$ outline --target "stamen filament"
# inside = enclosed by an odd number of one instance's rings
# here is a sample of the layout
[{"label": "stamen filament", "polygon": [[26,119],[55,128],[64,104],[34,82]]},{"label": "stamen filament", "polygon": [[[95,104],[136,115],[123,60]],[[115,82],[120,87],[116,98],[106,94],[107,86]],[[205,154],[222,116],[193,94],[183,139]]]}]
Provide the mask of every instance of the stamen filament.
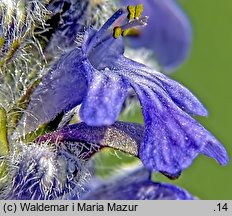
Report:
[{"label": "stamen filament", "polygon": [[138,4],[140,5],[136,5],[135,10],[135,19],[138,19],[141,15],[143,11],[143,4]]},{"label": "stamen filament", "polygon": [[125,10],[121,8],[122,9],[120,9],[111,16],[101,28],[94,36],[90,41],[87,52],[92,49],[95,45],[97,45],[104,34],[110,27],[114,22],[118,20],[121,16],[125,14],[126,12]]},{"label": "stamen filament", "polygon": [[145,16],[138,19],[135,19],[130,22],[125,24],[126,25],[121,26],[122,31],[133,28],[133,27],[142,26],[146,26],[147,24],[148,16]]},{"label": "stamen filament", "polygon": [[116,39],[120,37],[122,33],[122,31],[121,27],[118,26],[114,28],[113,37]]},{"label": "stamen filament", "polygon": [[135,16],[135,7],[131,5],[130,4],[127,8],[128,12],[128,18],[129,20],[133,20]]}]

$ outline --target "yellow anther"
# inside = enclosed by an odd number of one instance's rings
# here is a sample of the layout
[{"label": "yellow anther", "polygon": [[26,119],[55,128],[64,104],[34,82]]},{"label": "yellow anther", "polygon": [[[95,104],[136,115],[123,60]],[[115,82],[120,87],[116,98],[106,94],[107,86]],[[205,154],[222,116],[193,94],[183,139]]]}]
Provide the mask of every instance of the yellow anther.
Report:
[{"label": "yellow anther", "polygon": [[136,28],[130,28],[132,29],[127,29],[122,32],[122,36],[131,36],[135,37],[140,35],[140,33],[138,29]]},{"label": "yellow anther", "polygon": [[146,24],[147,18],[148,17],[144,17],[140,18],[141,15],[143,11],[143,6],[144,5],[140,4],[135,6],[129,5],[127,6],[128,14],[127,18],[129,19],[129,22],[128,22],[120,27],[121,26],[116,26],[113,30],[113,37],[116,39],[120,37],[121,35],[124,36],[130,35],[131,36],[137,36],[139,35],[139,31],[134,27],[138,26],[142,26]]},{"label": "yellow anther", "polygon": [[122,36],[124,37],[130,34],[130,29],[127,29],[122,32]]},{"label": "yellow anther", "polygon": [[140,17],[143,11],[143,4],[140,4],[136,6],[135,9],[135,14],[134,18],[137,19]]},{"label": "yellow anther", "polygon": [[115,27],[114,28],[113,33],[113,37],[116,39],[120,37],[122,33],[122,31],[121,27],[117,26]]},{"label": "yellow anther", "polygon": [[130,20],[134,19],[135,15],[135,6],[130,5],[127,7],[128,13],[128,19]]}]

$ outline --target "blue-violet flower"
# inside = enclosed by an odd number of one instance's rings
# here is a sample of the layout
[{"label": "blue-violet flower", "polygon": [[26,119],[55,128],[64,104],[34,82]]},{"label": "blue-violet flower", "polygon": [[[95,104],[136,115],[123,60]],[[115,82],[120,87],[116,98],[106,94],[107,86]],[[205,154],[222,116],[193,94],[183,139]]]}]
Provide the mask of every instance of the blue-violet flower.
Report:
[{"label": "blue-violet flower", "polygon": [[142,17],[129,21],[128,23],[126,9],[119,9],[98,31],[91,29],[86,30],[82,35],[83,39],[78,47],[62,55],[43,78],[41,82],[32,94],[31,100],[21,122],[18,127],[19,132],[27,133],[37,128],[40,124],[48,122],[55,118],[59,113],[66,112],[81,103],[80,114],[81,119],[90,126],[95,126],[110,125],[115,122],[120,112],[128,90],[131,86],[139,97],[145,122],[145,128],[144,137],[139,150],[139,154],[140,158],[146,167],[156,171],[160,171],[174,176],[177,175],[191,164],[193,159],[200,153],[204,154],[215,159],[222,165],[228,164],[228,156],[224,148],[216,138],[188,114],[204,116],[208,115],[206,109],[192,93],[180,84],[162,74],[123,56],[124,48],[121,38],[115,39],[117,36],[116,27],[120,26],[120,30],[124,31],[135,26],[144,26],[147,22],[147,17]]},{"label": "blue-violet flower", "polygon": [[148,171],[144,169],[145,168],[140,166],[129,170],[123,170],[122,174],[116,175],[109,180],[101,181],[96,179],[96,178],[91,181],[89,188],[89,192],[83,194],[79,199],[92,200],[193,200],[194,198],[190,193],[185,190],[178,187],[170,184],[160,183],[154,182],[150,180],[150,175]]}]

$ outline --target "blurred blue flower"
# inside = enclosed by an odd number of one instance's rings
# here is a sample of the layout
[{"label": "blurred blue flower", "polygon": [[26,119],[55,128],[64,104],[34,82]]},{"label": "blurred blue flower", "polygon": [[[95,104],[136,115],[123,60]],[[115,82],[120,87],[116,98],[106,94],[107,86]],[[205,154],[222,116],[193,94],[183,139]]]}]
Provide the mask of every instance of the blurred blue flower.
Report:
[{"label": "blurred blue flower", "polygon": [[92,180],[89,187],[89,191],[81,196],[80,199],[89,200],[193,200],[194,198],[190,193],[185,190],[171,184],[157,183],[150,180],[150,173],[141,166],[128,170],[122,170],[122,174],[115,175],[115,177],[104,181],[96,178]]},{"label": "blurred blue flower", "polygon": [[207,111],[199,101],[191,92],[181,85],[162,74],[123,56],[124,49],[122,40],[120,38],[116,40],[113,36],[115,33],[115,25],[121,25],[121,29],[125,30],[132,27],[140,25],[146,25],[147,17],[143,17],[127,22],[127,12],[123,9],[119,9],[102,27],[99,31],[87,30],[82,36],[83,39],[78,48],[66,53],[55,63],[50,71],[44,76],[42,81],[33,93],[27,111],[24,115],[18,129],[25,134],[37,128],[40,124],[51,121],[61,112],[66,112],[81,103],[80,115],[82,120],[89,125],[94,126],[110,125],[115,122],[120,112],[128,90],[131,87],[135,90],[141,103],[145,124],[144,140],[140,147],[139,155],[145,166],[153,170],[167,173],[171,175],[177,175],[191,164],[193,159],[200,153],[216,159],[220,164],[224,165],[228,163],[228,156],[224,148],[216,138],[188,114],[204,116],[207,115]]},{"label": "blurred blue flower", "polygon": [[138,29],[137,28],[138,32],[130,37],[127,37],[127,41],[129,46],[136,48],[144,47],[154,52],[154,54],[160,65],[167,71],[172,71],[182,63],[188,57],[192,42],[192,30],[191,25],[187,16],[182,10],[176,1],[172,0],[120,0],[121,4],[125,6],[130,5],[144,4],[144,12],[149,18],[149,22],[147,28]]}]

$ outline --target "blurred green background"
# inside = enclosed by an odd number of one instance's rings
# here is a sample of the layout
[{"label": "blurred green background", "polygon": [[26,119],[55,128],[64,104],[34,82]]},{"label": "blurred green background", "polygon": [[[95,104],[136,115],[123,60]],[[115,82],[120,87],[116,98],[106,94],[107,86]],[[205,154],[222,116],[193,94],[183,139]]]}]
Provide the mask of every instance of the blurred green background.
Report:
[{"label": "blurred green background", "polygon": [[[208,109],[210,115],[206,118],[198,118],[199,121],[207,128],[223,143],[231,158],[232,154],[232,141],[231,137],[232,131],[232,96],[231,98],[232,90],[232,28],[231,24],[232,20],[232,0],[226,0],[217,1],[207,0],[181,0],[180,2],[190,17],[193,27],[194,35],[193,48],[190,56],[188,60],[173,76],[175,79],[184,84],[199,97]],[[226,167],[221,167],[213,160],[201,155],[193,164],[190,168],[185,171],[181,177],[176,183],[187,189],[202,199],[232,199],[232,162]]]},{"label": "blurred green background", "polygon": [[[232,140],[231,136],[232,132],[232,102],[231,98],[232,88],[232,24],[232,0],[226,0],[216,1],[208,0],[178,0],[188,14],[192,22],[194,38],[192,52],[188,59],[183,65],[172,77],[189,88],[205,105],[208,109],[210,115],[206,118],[196,118],[221,141],[226,148],[231,158],[232,155]],[[181,186],[189,191],[194,195],[202,199],[232,199],[232,163],[225,167],[221,167],[217,162],[204,156],[199,156],[193,163],[191,167],[184,171],[179,179],[174,181],[169,180],[160,174],[154,174],[154,180],[164,182],[170,182]],[[117,153],[117,157],[113,152],[103,155],[107,160],[108,166],[102,166],[102,173],[112,172],[112,168],[111,164],[118,165],[123,163],[123,154]],[[142,122],[142,117],[139,109],[131,117],[126,120]]]}]

